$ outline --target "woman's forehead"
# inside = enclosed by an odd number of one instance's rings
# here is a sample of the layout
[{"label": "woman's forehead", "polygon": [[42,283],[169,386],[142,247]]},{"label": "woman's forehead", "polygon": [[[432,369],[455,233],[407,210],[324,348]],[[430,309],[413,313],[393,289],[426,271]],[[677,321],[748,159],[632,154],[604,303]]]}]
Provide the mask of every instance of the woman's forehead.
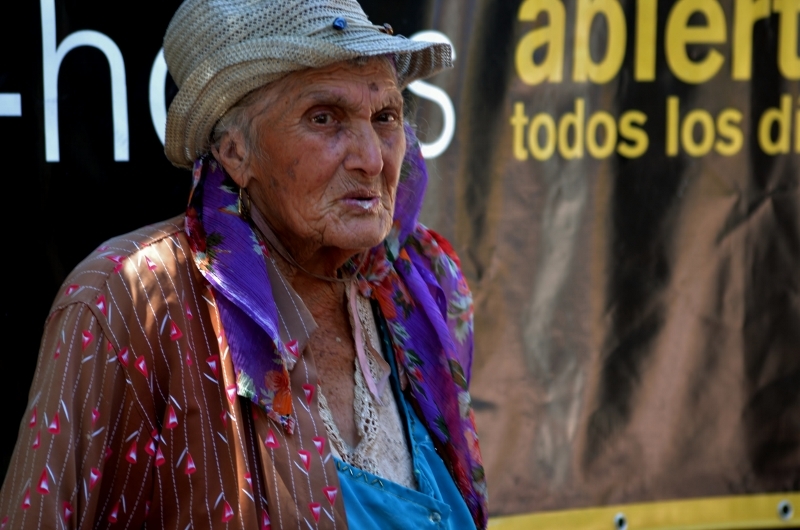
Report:
[{"label": "woman's forehead", "polygon": [[381,86],[377,83],[371,82],[366,84],[356,83],[354,87],[346,81],[340,86],[336,84],[321,84],[311,86],[297,94],[297,98],[305,103],[321,105],[333,105],[342,107],[359,106],[364,102],[364,93],[368,91],[370,103],[379,103],[383,105],[392,104],[402,104],[403,100],[401,93],[395,86]]},{"label": "woman's forehead", "polygon": [[354,99],[363,98],[364,94],[369,94],[369,99],[385,100],[384,104],[393,103],[402,103],[402,96],[397,84],[395,71],[390,61],[382,57],[376,57],[364,62],[345,61],[321,68],[313,68],[293,73],[277,83],[282,97],[319,104],[337,104],[345,106],[349,103],[355,103]]}]

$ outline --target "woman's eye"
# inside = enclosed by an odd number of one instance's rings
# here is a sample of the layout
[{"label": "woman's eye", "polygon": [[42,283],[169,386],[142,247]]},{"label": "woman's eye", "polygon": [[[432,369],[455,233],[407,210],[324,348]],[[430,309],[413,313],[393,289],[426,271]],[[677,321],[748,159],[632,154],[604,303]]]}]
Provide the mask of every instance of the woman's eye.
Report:
[{"label": "woman's eye", "polygon": [[319,114],[312,117],[312,122],[318,125],[325,125],[329,124],[332,120],[330,114]]},{"label": "woman's eye", "polygon": [[397,115],[392,112],[381,112],[376,117],[376,121],[382,122],[389,123],[395,122],[397,119]]}]

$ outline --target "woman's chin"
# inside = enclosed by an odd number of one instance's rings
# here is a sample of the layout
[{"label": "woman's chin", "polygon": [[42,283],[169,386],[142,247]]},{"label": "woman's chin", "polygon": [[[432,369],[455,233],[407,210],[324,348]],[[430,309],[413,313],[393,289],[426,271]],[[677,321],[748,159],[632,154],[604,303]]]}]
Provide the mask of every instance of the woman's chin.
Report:
[{"label": "woman's chin", "polygon": [[328,245],[343,250],[352,251],[355,253],[374,247],[382,242],[388,234],[391,227],[391,223],[377,220],[360,219],[358,220],[352,220],[340,227],[334,232],[330,234]]}]

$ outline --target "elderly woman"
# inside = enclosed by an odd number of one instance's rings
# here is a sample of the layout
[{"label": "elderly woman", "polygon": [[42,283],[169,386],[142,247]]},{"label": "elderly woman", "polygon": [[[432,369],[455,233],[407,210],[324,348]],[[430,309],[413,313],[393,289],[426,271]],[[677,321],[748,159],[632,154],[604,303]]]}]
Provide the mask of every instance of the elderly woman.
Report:
[{"label": "elderly woman", "polygon": [[165,54],[180,90],[169,109],[166,154],[175,165],[193,167],[194,186],[186,214],[106,242],[74,270],[54,304],[45,331],[29,406],[0,498],[0,528],[350,528],[484,527],[486,523],[485,485],[467,389],[472,351],[471,297],[449,243],[416,221],[427,177],[411,128],[404,123],[402,87],[450,65],[450,49],[446,45],[413,42],[391,35],[391,28],[372,25],[354,0],[187,0],[174,16],[165,38]]}]

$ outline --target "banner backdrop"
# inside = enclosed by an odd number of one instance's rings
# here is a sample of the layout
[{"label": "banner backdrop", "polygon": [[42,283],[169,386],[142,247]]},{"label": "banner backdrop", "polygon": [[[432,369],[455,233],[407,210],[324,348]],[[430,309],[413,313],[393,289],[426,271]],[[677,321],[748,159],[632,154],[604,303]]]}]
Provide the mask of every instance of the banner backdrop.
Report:
[{"label": "banner backdrop", "polygon": [[[422,0],[399,3],[361,2],[374,23],[390,22],[399,34],[453,42],[457,67],[413,88],[409,99],[432,174],[422,220],[454,242],[475,295],[476,345],[472,390],[490,490],[491,515],[751,493],[800,491],[800,41],[798,35],[799,0]],[[5,468],[26,403],[45,316],[59,286],[71,268],[105,239],[174,215],[184,208],[191,175],[168,164],[161,144],[164,108],[176,91],[159,56],[163,32],[179,1],[111,3],[94,0],[42,0],[4,4],[0,21],[0,130],[5,188],[4,320],[7,358],[2,394],[7,427],[0,453]]]}]

